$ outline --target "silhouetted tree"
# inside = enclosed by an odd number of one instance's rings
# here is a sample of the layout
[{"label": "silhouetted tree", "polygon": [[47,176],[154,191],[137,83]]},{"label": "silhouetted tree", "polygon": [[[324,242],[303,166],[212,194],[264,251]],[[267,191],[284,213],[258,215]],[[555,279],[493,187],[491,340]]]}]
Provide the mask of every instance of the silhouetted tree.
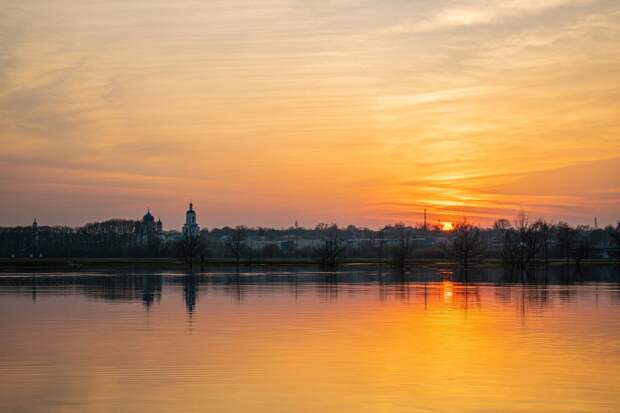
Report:
[{"label": "silhouetted tree", "polygon": [[611,226],[607,227],[606,231],[609,237],[610,241],[610,246],[613,246],[615,249],[612,254],[614,254],[620,264],[620,223],[619,221],[615,227]]},{"label": "silhouetted tree", "polygon": [[513,249],[504,253],[513,259],[513,266],[515,261],[524,275],[534,276],[537,262],[542,252],[545,259],[548,259],[548,252],[545,248],[547,247],[550,228],[548,224],[540,219],[531,224],[526,214],[522,212],[517,217],[515,221],[513,231],[508,238],[504,239],[508,248]]},{"label": "silhouetted tree", "polygon": [[540,235],[540,240],[542,247],[543,260],[546,267],[548,266],[549,260],[549,245],[551,233],[552,225],[540,218],[534,225],[535,229]]},{"label": "silhouetted tree", "polygon": [[190,266],[190,268],[193,267],[193,261],[196,256],[201,252],[202,246],[202,241],[199,235],[193,236],[188,234],[178,241],[177,248],[181,256]]},{"label": "silhouetted tree", "polygon": [[[206,255],[205,244],[209,243],[209,255],[213,257],[233,257],[237,263],[250,261],[252,257],[270,257],[283,256],[317,258],[326,266],[332,266],[342,256],[366,258],[372,257],[380,263],[388,256],[401,271],[413,256],[439,258],[445,251],[438,245],[420,245],[420,251],[414,251],[415,237],[421,231],[402,224],[386,226],[380,232],[350,225],[341,230],[332,224],[320,224],[313,228],[294,227],[281,229],[271,228],[224,227],[201,231],[201,252]],[[178,243],[180,233],[172,231],[163,234],[140,221],[113,219],[107,221],[90,223],[78,228],[43,226],[0,227],[0,257],[74,257],[166,257],[181,256],[186,260],[188,246],[192,250],[192,242]],[[525,214],[521,214],[513,224],[504,219],[497,220],[491,229],[479,229],[481,238],[488,244],[487,254],[494,257],[501,256],[505,264],[522,269],[523,273],[532,274],[541,262],[547,263],[553,258],[563,258],[568,263],[582,255],[576,252],[583,234],[590,236],[590,258],[599,251],[620,259],[620,223],[598,230],[587,227],[573,228],[564,223],[553,225],[541,219],[531,223]],[[269,247],[250,250],[248,240],[257,238]],[[449,242],[453,234],[434,230],[433,236]],[[320,239],[320,248],[315,247]]]},{"label": "silhouetted tree", "polygon": [[482,238],[480,228],[474,226],[469,224],[465,221],[456,224],[450,242],[445,246],[448,256],[457,262],[461,270],[466,273],[469,267],[473,261],[482,258],[486,249],[486,245]]},{"label": "silhouetted tree", "polygon": [[510,221],[506,219],[499,219],[494,222],[493,226],[493,230],[502,234],[506,231],[510,229],[511,227]]},{"label": "silhouetted tree", "polygon": [[567,266],[570,261],[571,253],[574,247],[575,239],[576,234],[574,229],[564,222],[560,222],[557,226],[556,230],[557,246],[561,256],[565,259]]},{"label": "silhouetted tree", "polygon": [[263,247],[262,250],[262,256],[267,257],[271,258],[281,256],[281,250],[277,243],[271,243],[273,244],[268,244]]},{"label": "silhouetted tree", "polygon": [[514,229],[510,229],[504,232],[502,239],[502,249],[501,254],[504,265],[505,264],[513,267],[520,263],[521,257],[521,253],[519,245],[520,244],[519,239],[517,233]]},{"label": "silhouetted tree", "polygon": [[571,253],[575,263],[577,271],[581,271],[581,266],[584,259],[588,259],[592,252],[593,245],[591,235],[590,229],[585,227],[577,228],[573,247]]},{"label": "silhouetted tree", "polygon": [[316,251],[319,257],[321,266],[325,268],[334,268],[338,265],[338,260],[345,250],[345,248],[340,237],[338,227],[335,223],[330,226],[321,228],[322,231],[326,232],[323,245],[317,248]]},{"label": "silhouetted tree", "polygon": [[398,243],[393,251],[393,256],[394,264],[402,274],[404,273],[407,261],[411,258],[414,249],[413,240],[413,229],[403,223],[398,223],[393,227]]},{"label": "silhouetted tree", "polygon": [[383,229],[378,231],[374,234],[373,245],[374,250],[375,248],[378,263],[380,271],[382,266],[385,247],[385,234]]},{"label": "silhouetted tree", "polygon": [[233,231],[230,239],[227,244],[228,248],[235,259],[236,267],[237,272],[239,272],[240,266],[240,261],[244,253],[246,247],[244,242],[245,238],[245,234],[248,228],[244,226],[236,226]]}]

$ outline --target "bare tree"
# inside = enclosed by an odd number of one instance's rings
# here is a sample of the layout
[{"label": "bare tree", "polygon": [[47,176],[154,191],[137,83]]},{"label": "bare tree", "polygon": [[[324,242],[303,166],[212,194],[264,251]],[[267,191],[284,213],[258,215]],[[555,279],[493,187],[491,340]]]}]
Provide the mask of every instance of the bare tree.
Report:
[{"label": "bare tree", "polygon": [[514,228],[518,231],[524,231],[528,228],[529,224],[529,218],[525,212],[521,210],[517,215],[514,222]]},{"label": "bare tree", "polygon": [[473,261],[482,258],[486,249],[486,246],[482,238],[480,228],[473,226],[465,221],[456,224],[450,243],[447,246],[447,254],[456,261],[462,271],[466,272]]},{"label": "bare tree", "polygon": [[566,264],[568,265],[570,261],[571,253],[574,247],[576,235],[576,231],[567,224],[561,221],[557,226],[556,236],[558,248],[563,258],[565,258]]},{"label": "bare tree", "polygon": [[334,268],[337,266],[339,258],[345,250],[345,248],[339,235],[338,225],[334,224],[329,227],[322,228],[327,234],[323,245],[317,248],[316,251],[319,257],[321,266],[325,268]]},{"label": "bare tree", "polygon": [[576,231],[576,235],[575,239],[574,246],[571,252],[576,266],[576,271],[581,271],[581,267],[583,260],[589,258],[592,252],[593,245],[591,233],[590,228],[586,227],[578,227]]},{"label": "bare tree", "polygon": [[619,264],[620,262],[620,222],[618,222],[616,226],[617,227],[610,226],[607,228],[607,232],[611,242],[615,249],[614,254],[618,261]]},{"label": "bare tree", "polygon": [[503,233],[511,228],[511,226],[510,222],[506,219],[499,219],[494,222],[493,226],[493,230],[497,232]]},{"label": "bare tree", "polygon": [[542,228],[539,224],[539,222],[530,223],[526,214],[523,212],[518,215],[514,225],[518,242],[516,245],[517,249],[518,247],[519,267],[525,274],[534,275],[536,266],[536,261],[539,254],[542,249]]},{"label": "bare tree", "polygon": [[401,273],[404,273],[407,262],[411,257],[413,252],[413,229],[409,226],[407,226],[403,223],[397,223],[394,227],[398,241],[398,243],[393,252],[394,263]]},{"label": "bare tree", "polygon": [[380,271],[383,263],[383,258],[385,247],[385,234],[383,228],[375,233],[373,241],[373,248],[375,249],[376,253],[377,260]]},{"label": "bare tree", "polygon": [[237,272],[239,272],[240,266],[240,261],[246,247],[244,242],[245,238],[245,233],[247,229],[245,226],[236,226],[227,245],[228,248],[235,259]]},{"label": "bare tree", "polygon": [[549,263],[549,245],[552,225],[543,219],[539,219],[534,225],[535,226],[535,230],[539,232],[540,236],[540,241],[542,249],[543,259],[546,268]]},{"label": "bare tree", "polygon": [[193,267],[193,261],[196,256],[202,249],[202,243],[201,239],[199,235],[186,235],[177,243],[177,248],[182,258],[189,264],[190,268]]}]

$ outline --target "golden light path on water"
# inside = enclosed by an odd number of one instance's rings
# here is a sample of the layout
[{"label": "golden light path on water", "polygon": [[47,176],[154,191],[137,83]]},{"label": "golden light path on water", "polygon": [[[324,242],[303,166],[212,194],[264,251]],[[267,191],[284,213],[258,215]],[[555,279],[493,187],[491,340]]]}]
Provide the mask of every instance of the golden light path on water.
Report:
[{"label": "golden light path on water", "polygon": [[123,282],[112,280],[102,285],[37,287],[0,287],[0,331],[2,347],[0,354],[0,410],[6,412],[250,412],[611,412],[620,410],[620,330],[620,294],[617,284],[513,286],[443,282],[391,284],[303,283],[241,284],[208,284],[181,279],[169,280],[153,290],[124,291]]}]

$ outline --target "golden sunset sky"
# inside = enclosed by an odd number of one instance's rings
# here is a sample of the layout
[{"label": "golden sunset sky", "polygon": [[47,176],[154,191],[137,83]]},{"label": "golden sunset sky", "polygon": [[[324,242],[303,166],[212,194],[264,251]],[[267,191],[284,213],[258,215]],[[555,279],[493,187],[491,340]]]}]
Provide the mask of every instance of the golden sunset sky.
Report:
[{"label": "golden sunset sky", "polygon": [[457,220],[464,216],[486,226],[498,217],[512,218],[520,211],[558,221],[608,224],[620,218],[620,3],[616,0],[363,1],[219,0],[212,1],[150,0],[3,0],[0,15],[0,225],[29,224],[35,216],[40,223],[77,225],[110,217],[140,217],[148,208],[170,228],[180,227],[188,201],[193,199],[201,226],[237,225],[291,226],[295,220],[307,227],[322,221],[375,227],[396,221],[419,222],[425,206],[433,220]]}]

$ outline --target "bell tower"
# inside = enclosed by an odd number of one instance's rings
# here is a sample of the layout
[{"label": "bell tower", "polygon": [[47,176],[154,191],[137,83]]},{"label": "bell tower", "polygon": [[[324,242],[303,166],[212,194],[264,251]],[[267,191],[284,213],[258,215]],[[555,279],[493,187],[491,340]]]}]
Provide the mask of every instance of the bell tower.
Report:
[{"label": "bell tower", "polygon": [[183,227],[183,234],[187,237],[194,237],[199,235],[200,229],[196,221],[196,213],[193,208],[193,204],[190,200],[189,207],[186,213],[186,221]]}]

